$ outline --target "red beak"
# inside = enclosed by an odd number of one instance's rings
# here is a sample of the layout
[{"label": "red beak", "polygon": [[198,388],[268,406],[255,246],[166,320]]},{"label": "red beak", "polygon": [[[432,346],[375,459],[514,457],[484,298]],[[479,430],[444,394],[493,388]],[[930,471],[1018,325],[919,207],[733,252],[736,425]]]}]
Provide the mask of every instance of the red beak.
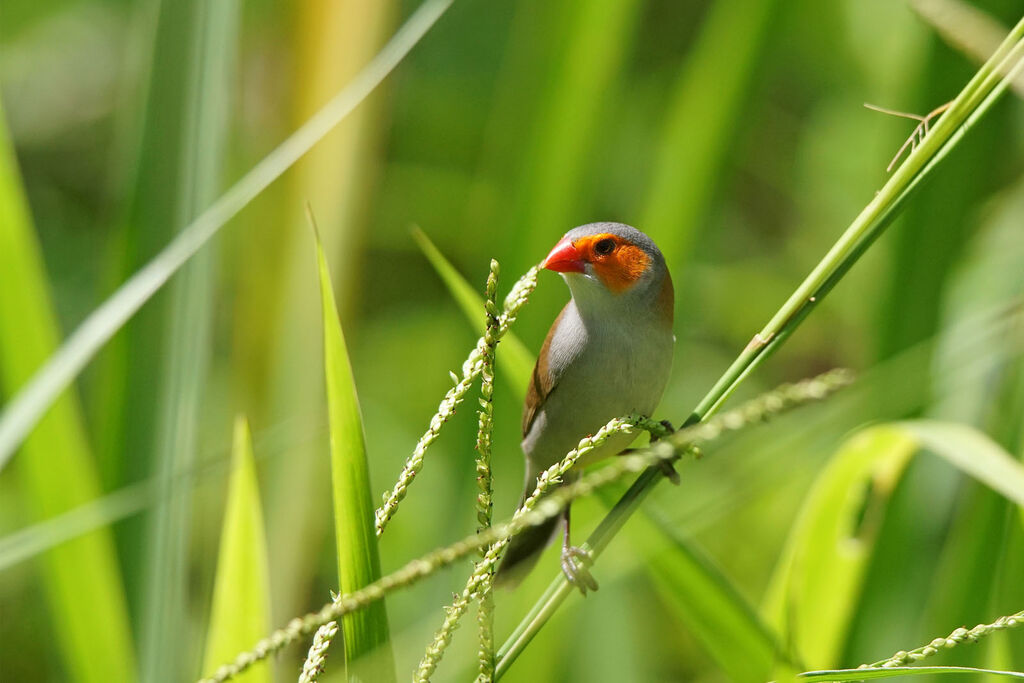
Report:
[{"label": "red beak", "polygon": [[555,245],[555,246],[543,262],[540,267],[556,272],[585,272],[585,263],[580,253],[568,238],[564,238]]}]

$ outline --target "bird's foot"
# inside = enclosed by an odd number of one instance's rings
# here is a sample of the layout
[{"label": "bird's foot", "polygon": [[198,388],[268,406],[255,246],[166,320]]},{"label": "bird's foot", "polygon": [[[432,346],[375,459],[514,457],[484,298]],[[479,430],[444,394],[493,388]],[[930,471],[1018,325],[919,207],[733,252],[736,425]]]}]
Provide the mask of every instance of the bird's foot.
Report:
[{"label": "bird's foot", "polygon": [[[678,455],[672,458],[660,461],[658,465],[666,479],[676,486],[680,485],[681,481],[680,477],[674,466],[674,462],[678,459]],[[670,434],[676,431],[671,422],[663,419],[660,423]],[[660,437],[654,437],[651,438],[651,443],[658,441]]]},{"label": "bird's foot", "polygon": [[598,584],[588,569],[593,563],[593,558],[587,550],[576,546],[564,546],[561,555],[561,568],[569,583],[578,589],[585,597],[588,589],[595,592],[598,588]]},{"label": "bird's foot", "polygon": [[678,486],[681,482],[680,476],[676,470],[674,464],[678,457],[678,456],[669,459],[658,461],[658,466],[664,476],[674,485]]}]

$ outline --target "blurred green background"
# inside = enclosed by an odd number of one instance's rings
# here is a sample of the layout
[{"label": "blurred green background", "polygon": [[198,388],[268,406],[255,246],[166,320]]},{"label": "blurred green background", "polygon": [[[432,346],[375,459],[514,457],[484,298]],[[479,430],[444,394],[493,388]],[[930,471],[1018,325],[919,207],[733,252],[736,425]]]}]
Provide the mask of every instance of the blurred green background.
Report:
[{"label": "blurred green background", "polygon": [[[490,257],[501,261],[503,291],[571,227],[596,220],[623,221],[647,231],[664,250],[676,284],[677,355],[659,417],[679,423],[886,179],[885,167],[914,124],[867,110],[862,102],[923,114],[955,96],[979,63],[944,42],[904,3],[891,0],[522,0],[518,2],[459,0],[372,97],[240,215],[105,348],[73,389],[84,423],[83,446],[99,477],[90,496],[42,451],[18,453],[0,478],[0,681],[95,680],[61,630],[80,607],[50,593],[61,546],[13,555],[19,532],[104,494],[113,538],[131,634],[95,633],[96,643],[129,638],[138,661],[125,667],[149,680],[186,680],[199,676],[223,511],[233,417],[242,412],[251,420],[270,559],[271,626],[319,607],[336,587],[316,260],[305,204],[315,211],[331,266],[365,422],[372,483],[379,492],[391,485],[477,336],[410,235],[417,224],[481,291]],[[5,0],[0,8],[0,98],[48,276],[55,313],[65,335],[215,197],[328,100],[372,57],[416,4],[391,0],[271,2]],[[709,449],[709,458],[682,466],[683,485],[659,487],[646,507],[677,535],[703,547],[744,599],[760,605],[803,497],[818,472],[854,428],[898,418],[926,416],[974,424],[1020,458],[1024,393],[1019,309],[1024,255],[1024,108],[1010,95],[970,134],[892,228],[771,362],[743,387],[746,395],[841,364],[865,377],[856,397],[804,411]],[[1021,519],[1007,502],[933,458],[915,458],[886,503],[851,614],[819,616],[844,623],[837,653],[819,665],[857,665],[1024,607]],[[574,595],[510,671],[513,681],[729,680],[730,676],[645,570],[660,546],[629,525],[595,568],[602,590],[584,600]],[[427,456],[426,467],[380,543],[384,573],[476,529],[472,397]],[[469,567],[465,561],[387,599],[399,678],[413,668]],[[508,516],[520,495],[519,400],[499,370],[496,396],[495,515]],[[534,352],[568,293],[559,277],[546,272],[514,331]],[[500,642],[557,570],[552,550],[518,591],[496,596]],[[949,661],[1024,667],[1024,633],[952,655]],[[471,677],[475,628],[464,625],[437,676],[442,681]],[[581,538],[607,509],[599,497],[576,503],[573,524]],[[1020,19],[1020,0],[974,2],[1006,28]],[[288,648],[274,664],[279,680],[292,680],[306,646]],[[160,473],[172,475],[173,485],[152,484]]]}]

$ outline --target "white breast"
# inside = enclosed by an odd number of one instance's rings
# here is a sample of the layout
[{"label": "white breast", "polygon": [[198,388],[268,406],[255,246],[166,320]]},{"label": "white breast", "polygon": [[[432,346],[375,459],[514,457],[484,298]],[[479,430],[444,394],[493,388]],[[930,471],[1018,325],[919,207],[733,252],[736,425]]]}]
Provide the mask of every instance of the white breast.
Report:
[{"label": "white breast", "polygon": [[[530,464],[531,476],[559,461],[584,437],[595,432],[612,418],[633,414],[652,416],[660,400],[670,373],[674,338],[665,325],[643,316],[607,316],[601,321],[585,323],[571,303],[552,339],[550,364],[557,378],[554,388],[548,396],[521,444]],[[609,440],[593,459],[615,454],[627,446],[633,437],[623,436]]]}]

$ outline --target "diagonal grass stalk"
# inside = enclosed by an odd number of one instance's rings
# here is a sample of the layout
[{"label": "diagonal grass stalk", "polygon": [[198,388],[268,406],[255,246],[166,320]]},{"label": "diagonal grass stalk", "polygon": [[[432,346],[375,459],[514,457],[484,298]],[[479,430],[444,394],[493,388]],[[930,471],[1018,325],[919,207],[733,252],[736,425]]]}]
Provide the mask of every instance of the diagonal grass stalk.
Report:
[{"label": "diagonal grass stalk", "polygon": [[911,675],[962,674],[986,675],[1012,678],[1020,680],[1024,678],[1024,673],[1013,671],[1004,671],[962,666],[932,666],[928,667],[894,667],[882,669],[846,669],[806,672],[798,675],[797,681],[856,681],[889,678]]},{"label": "diagonal grass stalk", "polygon": [[426,0],[410,17],[372,61],[343,89],[312,117],[184,228],[161,252],[120,286],[117,291],[92,312],[9,402],[0,418],[0,471],[5,466],[17,448],[58,397],[103,346],[149,299],[231,219],[305,154],[369,95],[398,65],[448,9],[455,0]]},{"label": "diagonal grass stalk", "polygon": [[[770,356],[792,333],[892,221],[908,197],[935,169],[971,127],[989,110],[1024,67],[1024,22],[1023,18],[1011,31],[995,53],[977,72],[923,141],[908,157],[791,296],[748,345],[696,407],[684,424],[691,425],[700,422],[715,413],[746,377]],[[499,678],[573,590],[563,575],[559,574],[499,651],[497,673]],[[604,519],[588,540],[586,546],[594,556],[600,554],[661,476],[660,470],[650,469],[642,474]]]}]

